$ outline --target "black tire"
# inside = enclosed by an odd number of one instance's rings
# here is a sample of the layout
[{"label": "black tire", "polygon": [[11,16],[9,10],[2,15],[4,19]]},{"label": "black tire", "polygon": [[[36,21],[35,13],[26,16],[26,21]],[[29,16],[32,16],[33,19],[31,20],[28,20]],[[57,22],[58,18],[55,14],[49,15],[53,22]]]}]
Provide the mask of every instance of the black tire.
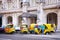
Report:
[{"label": "black tire", "polygon": [[16,32],[14,32],[14,31],[10,33],[12,34]]},{"label": "black tire", "polygon": [[45,35],[49,35],[50,33],[51,32],[46,32]]},{"label": "black tire", "polygon": [[53,31],[51,31],[51,33],[56,33]]},{"label": "black tire", "polygon": [[26,30],[25,32],[22,33],[27,34]]}]

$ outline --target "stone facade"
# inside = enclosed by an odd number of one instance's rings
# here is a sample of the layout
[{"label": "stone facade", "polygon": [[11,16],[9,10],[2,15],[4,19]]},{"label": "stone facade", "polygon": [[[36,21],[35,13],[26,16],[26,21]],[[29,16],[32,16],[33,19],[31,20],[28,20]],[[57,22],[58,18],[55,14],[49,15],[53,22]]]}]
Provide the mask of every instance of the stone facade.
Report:
[{"label": "stone facade", "polygon": [[[1,18],[2,19],[2,26],[6,26],[8,24],[8,18],[9,16],[12,17],[12,21],[11,22],[12,22],[12,24],[14,24],[14,26],[17,26],[18,27],[19,24],[19,20],[20,20],[20,25],[22,21],[21,21],[22,19],[25,19],[25,21],[28,21],[26,22],[29,26],[31,23],[35,23],[36,22],[38,23],[39,22],[39,24],[45,24],[45,23],[55,23],[57,25],[57,29],[60,30],[60,9],[59,9],[59,3],[60,1],[59,0],[46,0],[44,1],[44,0],[40,1],[39,0],[26,0],[24,1],[24,0],[23,1],[22,0],[0,0],[0,13],[1,15],[0,16],[3,16]],[[21,20],[19,19],[19,16],[21,17],[22,14],[24,13],[33,14],[33,15],[37,15],[37,18],[34,17],[34,16],[31,17],[30,15],[29,17],[22,17],[22,19]],[[51,14],[51,16],[53,17],[52,19],[51,17],[49,18],[49,17],[47,17],[48,14]],[[54,15],[52,15],[53,14],[57,15],[54,17]],[[55,20],[53,20],[53,18],[55,18]],[[26,14],[25,16],[27,16]],[[37,19],[36,21],[35,19]],[[40,19],[40,20],[37,20]],[[56,1],[54,2],[54,1]],[[37,22],[37,21],[39,21]],[[38,13],[39,13],[39,14]],[[33,21],[32,21],[33,20]],[[35,20],[35,21],[34,20]],[[51,21],[51,22],[50,22]]]}]

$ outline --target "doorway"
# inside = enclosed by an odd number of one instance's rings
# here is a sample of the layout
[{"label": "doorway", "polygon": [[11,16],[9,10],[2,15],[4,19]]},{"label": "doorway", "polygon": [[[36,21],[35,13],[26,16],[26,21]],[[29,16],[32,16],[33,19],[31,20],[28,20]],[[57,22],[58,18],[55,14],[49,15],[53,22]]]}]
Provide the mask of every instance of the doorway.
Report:
[{"label": "doorway", "polygon": [[47,23],[54,24],[58,25],[57,24],[57,14],[55,13],[49,13],[47,16]]}]

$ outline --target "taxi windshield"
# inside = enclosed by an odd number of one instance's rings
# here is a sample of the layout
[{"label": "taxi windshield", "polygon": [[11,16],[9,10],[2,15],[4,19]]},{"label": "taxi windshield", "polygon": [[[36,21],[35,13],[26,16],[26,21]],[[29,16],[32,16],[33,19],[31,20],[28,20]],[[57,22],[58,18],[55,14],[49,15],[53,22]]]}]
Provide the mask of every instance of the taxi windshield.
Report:
[{"label": "taxi windshield", "polygon": [[11,28],[13,27],[13,25],[9,25],[6,27]]}]

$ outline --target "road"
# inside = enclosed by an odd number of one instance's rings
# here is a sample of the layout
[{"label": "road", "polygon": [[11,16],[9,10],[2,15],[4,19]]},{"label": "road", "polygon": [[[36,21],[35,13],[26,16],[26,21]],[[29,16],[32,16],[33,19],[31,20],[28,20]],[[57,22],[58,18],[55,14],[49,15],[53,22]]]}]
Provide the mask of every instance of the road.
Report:
[{"label": "road", "polygon": [[57,33],[53,33],[49,35],[41,35],[29,34],[21,34],[17,33],[11,34],[0,34],[0,40],[60,40],[60,32],[55,32]]}]

